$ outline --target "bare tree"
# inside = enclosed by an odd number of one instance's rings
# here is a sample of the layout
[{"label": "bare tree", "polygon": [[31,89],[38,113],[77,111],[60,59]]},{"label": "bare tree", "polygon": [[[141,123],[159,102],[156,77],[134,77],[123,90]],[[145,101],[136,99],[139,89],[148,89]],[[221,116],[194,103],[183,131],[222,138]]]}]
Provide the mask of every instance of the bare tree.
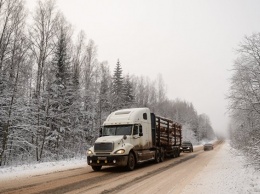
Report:
[{"label": "bare tree", "polygon": [[158,90],[158,102],[163,102],[166,98],[166,84],[165,86],[163,78],[161,74],[159,74],[157,80],[158,88],[157,92]]},{"label": "bare tree", "polygon": [[[1,140],[0,159],[0,165],[2,165],[3,161],[7,161],[6,152],[5,152],[8,148],[10,155],[12,151],[13,137],[11,137],[11,133],[12,129],[14,129],[13,125],[17,125],[17,121],[15,119],[13,115],[14,110],[17,109],[18,98],[22,98],[18,94],[18,86],[20,78],[19,76],[23,70],[21,67],[25,63],[26,59],[26,55],[28,50],[28,45],[25,34],[24,35],[25,19],[26,15],[24,9],[24,1],[10,1],[1,1],[0,6],[1,16],[4,18],[3,23],[1,36],[0,41],[0,51],[1,55],[0,64],[0,89],[1,93],[0,98],[0,136],[2,136]],[[15,115],[18,116],[17,112]],[[2,24],[0,21],[0,25]]]},{"label": "bare tree", "polygon": [[86,41],[86,36],[84,32],[82,31],[81,31],[78,36],[77,41],[75,46],[74,51],[72,62],[73,68],[73,76],[75,88],[77,88],[78,91],[80,87],[80,78],[82,73],[81,69],[82,71],[83,64],[85,60],[86,56],[84,52],[86,50],[84,50],[86,46],[85,39]]},{"label": "bare tree", "polygon": [[[259,131],[260,123],[260,56],[260,33],[257,33],[250,36],[246,36],[243,41],[239,46],[238,50],[238,57],[234,64],[233,74],[231,80],[230,92],[228,96],[229,102],[229,108],[231,115],[233,119],[233,130],[231,130],[232,134],[231,134],[233,142],[236,147],[240,148],[245,151],[245,153],[255,160],[259,161],[260,155],[260,151],[259,147],[260,143],[260,129]],[[254,163],[259,166],[259,162]],[[240,141],[243,136],[244,140]]]},{"label": "bare tree", "polygon": [[42,81],[45,65],[46,67],[47,60],[53,53],[54,46],[53,41],[53,39],[55,35],[55,28],[57,24],[59,13],[58,15],[55,11],[55,1],[53,0],[46,0],[48,1],[39,0],[38,3],[35,15],[33,17],[34,24],[30,27],[30,31],[29,32],[31,44],[31,49],[33,53],[36,60],[37,68],[36,86],[36,90],[35,94],[37,97],[40,96],[42,87]]}]

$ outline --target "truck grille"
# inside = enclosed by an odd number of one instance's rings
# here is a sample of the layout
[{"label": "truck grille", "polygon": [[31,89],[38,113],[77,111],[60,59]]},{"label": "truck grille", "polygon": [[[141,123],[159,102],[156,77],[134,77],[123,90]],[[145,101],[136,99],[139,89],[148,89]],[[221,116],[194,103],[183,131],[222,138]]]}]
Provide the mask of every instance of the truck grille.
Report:
[{"label": "truck grille", "polygon": [[97,152],[109,152],[113,151],[113,143],[95,143],[94,147],[94,151]]}]

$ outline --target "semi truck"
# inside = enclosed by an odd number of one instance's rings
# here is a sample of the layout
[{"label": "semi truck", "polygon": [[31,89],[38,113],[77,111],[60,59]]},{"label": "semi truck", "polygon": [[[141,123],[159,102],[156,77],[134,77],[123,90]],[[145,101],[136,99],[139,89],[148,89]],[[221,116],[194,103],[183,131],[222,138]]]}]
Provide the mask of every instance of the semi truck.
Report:
[{"label": "semi truck", "polygon": [[113,112],[106,118],[100,131],[100,137],[95,141],[94,145],[87,150],[87,161],[94,171],[98,171],[101,170],[102,166],[124,166],[131,171],[139,164],[149,161],[153,161],[156,163],[163,162],[165,157],[180,157],[182,137],[182,126],[178,123],[166,118],[158,116],[151,112],[149,108],[133,108],[129,109],[124,109]]}]

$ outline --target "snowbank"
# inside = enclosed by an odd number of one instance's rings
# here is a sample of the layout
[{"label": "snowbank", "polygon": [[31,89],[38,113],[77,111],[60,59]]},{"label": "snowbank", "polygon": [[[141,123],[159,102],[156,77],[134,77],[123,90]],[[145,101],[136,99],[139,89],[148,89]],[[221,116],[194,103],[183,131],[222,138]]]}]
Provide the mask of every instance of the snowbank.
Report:
[{"label": "snowbank", "polygon": [[20,178],[30,177],[38,175],[45,174],[72,169],[84,167],[88,166],[87,165],[87,161],[84,157],[83,159],[74,159],[63,161],[51,162],[47,162],[36,164],[23,165],[15,167],[0,168],[0,181],[6,180],[10,180]]}]

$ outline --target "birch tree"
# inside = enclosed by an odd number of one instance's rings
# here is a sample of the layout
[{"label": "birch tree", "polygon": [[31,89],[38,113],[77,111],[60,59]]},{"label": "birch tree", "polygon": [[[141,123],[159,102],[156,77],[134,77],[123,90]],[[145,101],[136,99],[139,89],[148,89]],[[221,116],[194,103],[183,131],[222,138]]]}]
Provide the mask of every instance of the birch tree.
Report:
[{"label": "birch tree", "polygon": [[127,74],[124,80],[123,91],[123,96],[124,106],[128,108],[132,107],[133,104],[134,106],[135,101],[133,91],[133,84],[131,80],[130,79],[129,73],[128,76]]},{"label": "birch tree", "polygon": [[36,148],[35,153],[37,162],[41,159],[43,151],[46,135],[46,111],[43,104],[42,99],[42,95],[45,88],[46,80],[43,79],[47,75],[48,71],[47,65],[50,64],[51,57],[53,53],[54,49],[53,39],[55,35],[55,30],[57,23],[59,15],[55,9],[55,0],[46,0],[48,1],[39,0],[37,6],[36,11],[33,17],[33,24],[30,28],[29,34],[31,43],[31,50],[33,54],[36,63],[37,69],[35,86],[34,101],[36,114],[36,118],[33,119],[37,120],[35,124],[36,130],[34,133],[33,142]]},{"label": "birch tree", "polygon": [[98,76],[99,66],[98,68],[99,63],[97,59],[97,49],[95,44],[93,40],[89,40],[87,46],[86,46],[84,51],[85,53],[83,65],[83,77],[84,97],[83,95],[84,103],[84,111],[85,118],[87,122],[85,127],[86,135],[88,139],[92,138],[96,128],[97,119],[96,116],[96,107],[98,103],[97,100],[98,92],[98,87],[96,87],[96,85],[98,81]]},{"label": "birch tree", "polygon": [[111,93],[111,89],[110,87],[112,83],[112,78],[110,74],[109,68],[106,62],[104,62],[100,64],[101,68],[101,78],[99,94],[98,110],[97,111],[99,119],[99,127],[102,126],[102,121],[104,121],[105,120],[107,115],[112,111],[112,96],[110,95]]}]

